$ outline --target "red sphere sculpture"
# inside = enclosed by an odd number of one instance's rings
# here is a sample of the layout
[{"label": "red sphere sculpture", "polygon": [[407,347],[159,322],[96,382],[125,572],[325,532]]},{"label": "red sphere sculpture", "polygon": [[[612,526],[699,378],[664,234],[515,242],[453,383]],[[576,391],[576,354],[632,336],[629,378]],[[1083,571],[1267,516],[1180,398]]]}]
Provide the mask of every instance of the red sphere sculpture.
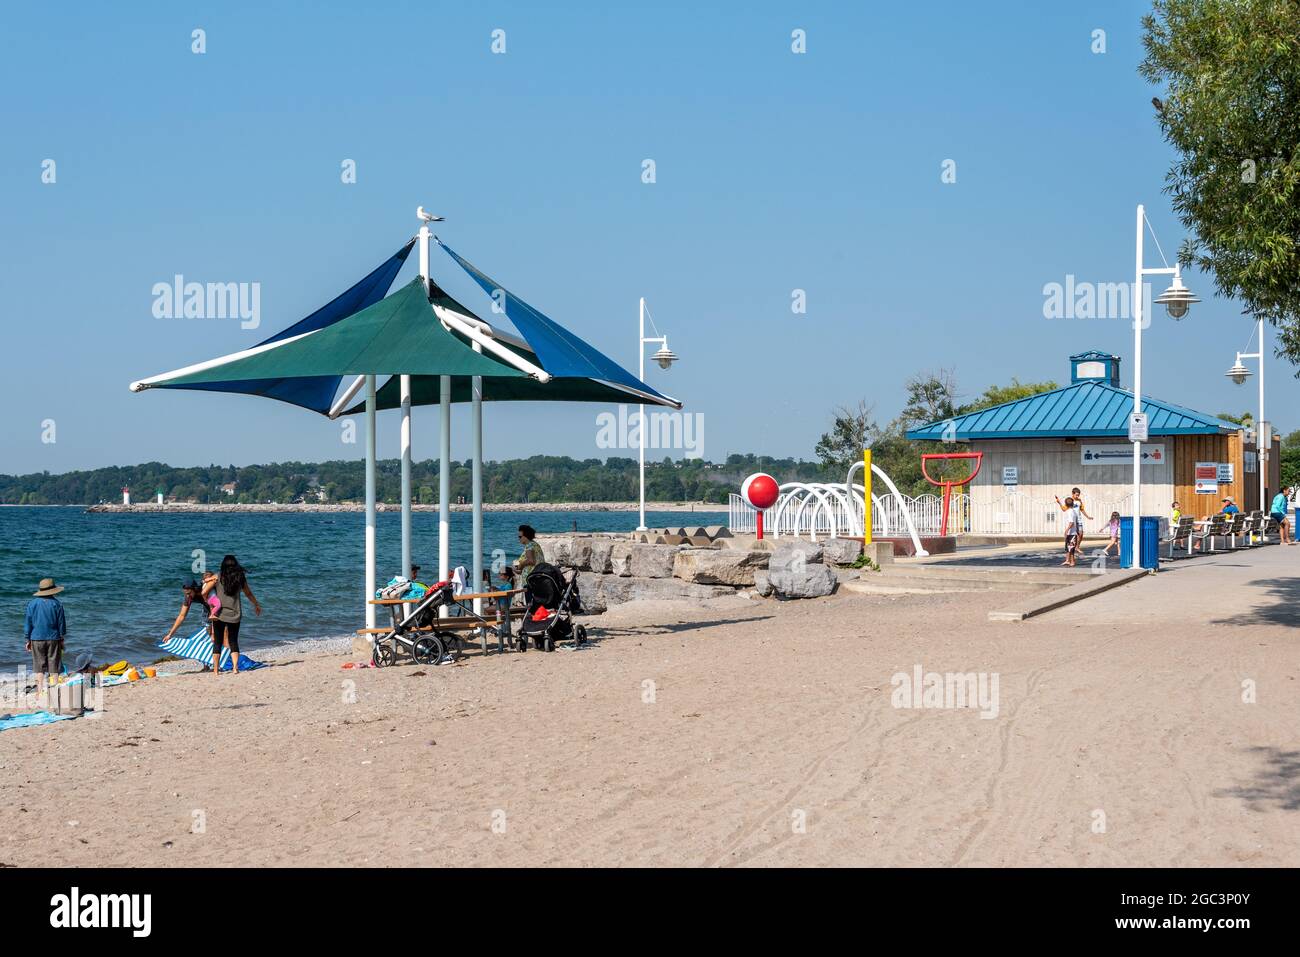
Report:
[{"label": "red sphere sculpture", "polygon": [[763,538],[763,511],[773,506],[779,498],[779,485],[773,477],[765,473],[755,473],[744,480],[741,487],[741,496],[757,510],[756,521],[756,531],[758,540]]}]

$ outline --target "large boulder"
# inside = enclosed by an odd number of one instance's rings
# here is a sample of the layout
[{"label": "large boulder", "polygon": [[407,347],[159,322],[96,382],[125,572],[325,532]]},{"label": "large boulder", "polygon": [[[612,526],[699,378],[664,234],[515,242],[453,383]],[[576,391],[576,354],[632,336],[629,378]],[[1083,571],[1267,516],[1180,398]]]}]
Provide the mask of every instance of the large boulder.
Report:
[{"label": "large boulder", "polygon": [[679,550],[677,545],[658,545],[634,543],[631,550],[630,565],[631,576],[645,578],[672,578],[675,557]]},{"label": "large boulder", "polygon": [[538,536],[546,561],[552,564],[582,569],[590,568],[592,540],[586,536]]},{"label": "large boulder", "polygon": [[838,582],[834,569],[823,564],[824,550],[820,545],[805,541],[796,540],[782,543],[771,555],[766,579],[766,583],[776,597],[783,599],[822,597],[833,593]]},{"label": "large boulder", "polygon": [[799,539],[781,541],[772,552],[768,568],[774,570],[787,567],[822,563],[824,554],[822,545]]},{"label": "large boulder", "polygon": [[854,563],[862,553],[862,543],[850,538],[830,538],[821,543],[823,550],[823,560],[825,564],[838,565],[849,565]]},{"label": "large boulder", "polygon": [[722,584],[736,586],[750,586],[754,584],[755,571],[766,568],[770,557],[769,553],[761,551],[744,551],[737,549],[689,548],[678,552],[674,558],[673,576],[686,581],[704,584]]},{"label": "large boulder", "polygon": [[767,583],[777,598],[784,599],[798,599],[828,596],[834,592],[839,581],[834,569],[822,564],[793,564],[782,568],[770,568],[767,574]]},{"label": "large boulder", "polygon": [[618,576],[626,577],[632,575],[631,560],[634,543],[617,541],[612,543],[609,558],[609,573]]},{"label": "large boulder", "polygon": [[670,578],[645,578],[587,573],[579,582],[585,604],[594,604],[601,608],[636,599],[680,600],[689,601],[733,595],[736,590],[727,586],[692,583]]},{"label": "large boulder", "polygon": [[578,574],[578,588],[582,601],[583,606],[588,614],[600,614],[606,611],[609,603],[601,591],[601,580],[607,576],[587,571],[583,571]]},{"label": "large boulder", "polygon": [[611,539],[593,538],[591,544],[589,567],[592,572],[603,574],[610,572],[610,558],[612,549],[615,543]]}]

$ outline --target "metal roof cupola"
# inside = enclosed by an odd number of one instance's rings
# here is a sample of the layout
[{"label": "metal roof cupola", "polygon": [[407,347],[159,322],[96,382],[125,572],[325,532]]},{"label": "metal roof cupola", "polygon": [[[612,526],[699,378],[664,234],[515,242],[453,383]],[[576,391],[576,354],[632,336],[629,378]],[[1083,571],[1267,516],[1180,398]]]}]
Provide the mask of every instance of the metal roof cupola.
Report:
[{"label": "metal roof cupola", "polygon": [[1070,356],[1071,368],[1071,383],[1085,381],[1104,381],[1115,387],[1120,387],[1119,373],[1120,372],[1120,357],[1103,352],[1092,350]]}]

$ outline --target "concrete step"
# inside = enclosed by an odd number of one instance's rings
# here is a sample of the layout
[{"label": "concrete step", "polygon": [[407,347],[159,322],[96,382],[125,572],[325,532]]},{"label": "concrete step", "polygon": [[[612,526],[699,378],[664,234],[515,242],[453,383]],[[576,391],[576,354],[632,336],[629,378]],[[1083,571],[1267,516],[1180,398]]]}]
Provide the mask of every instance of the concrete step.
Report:
[{"label": "concrete step", "polygon": [[1016,582],[924,581],[913,578],[901,578],[873,573],[871,576],[842,582],[840,587],[847,591],[863,594],[934,594],[991,592],[1025,594],[1035,594],[1052,590],[1059,586],[1026,581]]},{"label": "concrete step", "polygon": [[978,566],[974,565],[920,564],[894,563],[875,574],[892,583],[922,584],[926,583],[951,585],[956,583],[987,586],[998,584],[1040,585],[1047,587],[1062,587],[1097,577],[1090,566],[1071,569],[1056,567],[996,565]]}]

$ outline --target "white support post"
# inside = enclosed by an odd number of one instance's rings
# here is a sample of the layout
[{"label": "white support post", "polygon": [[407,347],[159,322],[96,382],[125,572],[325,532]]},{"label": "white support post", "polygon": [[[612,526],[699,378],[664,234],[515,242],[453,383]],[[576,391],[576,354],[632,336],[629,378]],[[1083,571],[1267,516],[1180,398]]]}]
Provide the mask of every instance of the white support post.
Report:
[{"label": "white support post", "polygon": [[[450,579],[450,517],[451,421],[451,376],[444,375],[440,377],[440,446],[439,469],[439,582]],[[446,617],[447,611],[445,605],[440,611],[440,617]]]},{"label": "white support post", "polygon": [[407,576],[411,575],[412,551],[411,533],[412,517],[412,453],[411,440],[412,434],[411,411],[411,377],[403,374],[400,378],[401,413],[401,556],[402,564],[400,574]]},{"label": "white support post", "polygon": [[[1133,290],[1134,352],[1134,390],[1133,413],[1141,413],[1142,328],[1143,319],[1142,310],[1144,295],[1143,280],[1144,276],[1143,261],[1143,228],[1145,223],[1144,206],[1138,205],[1136,214],[1135,285]],[[1140,567],[1141,559],[1141,442],[1134,442],[1132,467],[1133,483],[1133,513],[1131,539],[1131,555],[1132,567]]]},{"label": "white support post", "polygon": [[367,375],[366,380],[366,451],[365,474],[365,619],[367,628],[374,628],[376,624],[376,606],[370,603],[374,596],[376,585],[376,397],[375,375]]},{"label": "white support post", "polygon": [[1259,509],[1266,514],[1270,512],[1269,505],[1265,500],[1267,485],[1267,460],[1271,458],[1272,447],[1271,438],[1268,445],[1266,458],[1264,451],[1263,437],[1262,433],[1265,417],[1264,376],[1265,378],[1264,319],[1258,318],[1259,385],[1259,420],[1256,425],[1257,447],[1257,469],[1259,473]]},{"label": "white support post", "polygon": [[[486,590],[482,587],[483,567],[483,512],[482,489],[483,427],[482,408],[482,376],[473,376],[472,381],[472,421],[473,443],[472,478],[472,573],[474,579],[470,586],[471,592],[476,593]],[[474,614],[482,615],[482,599],[473,599]],[[487,636],[484,631],[483,636],[485,653]]]},{"label": "white support post", "polygon": [[[647,531],[645,512],[645,468],[646,428],[644,404],[638,404],[639,466],[640,503],[638,533]],[[645,300],[642,296],[639,301],[639,327],[638,340],[639,382],[645,382],[645,365],[644,361],[645,343],[644,329],[645,313]]]}]

